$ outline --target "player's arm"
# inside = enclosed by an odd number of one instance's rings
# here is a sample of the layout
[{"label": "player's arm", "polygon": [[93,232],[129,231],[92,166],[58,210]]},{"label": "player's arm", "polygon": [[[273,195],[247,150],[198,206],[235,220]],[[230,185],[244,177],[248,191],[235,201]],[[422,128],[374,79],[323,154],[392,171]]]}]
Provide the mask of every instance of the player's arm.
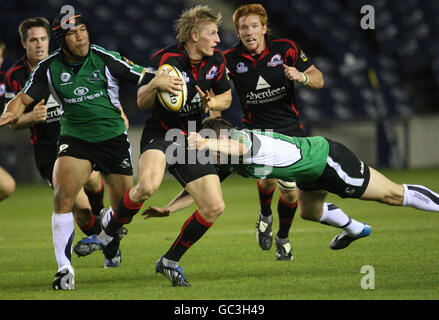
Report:
[{"label": "player's arm", "polygon": [[169,75],[172,69],[167,69],[159,75],[157,75],[151,79],[144,77],[141,78],[141,85],[137,92],[137,103],[140,110],[148,110],[153,106],[155,99],[158,90],[165,90],[171,93],[171,94],[178,95],[178,91],[182,91],[183,79]]},{"label": "player's arm", "polygon": [[223,93],[215,95],[207,89],[204,93],[198,85],[196,85],[195,88],[200,95],[203,105],[205,112],[212,111],[222,111],[227,109],[230,107],[232,99],[231,89],[230,89]]},{"label": "player's arm", "polygon": [[[163,207],[159,207],[151,206],[142,213],[145,219],[156,217],[165,217],[169,216],[173,213],[184,209],[192,205],[194,201],[191,195],[184,189],[178,194],[178,195],[169,202],[167,206]],[[219,178],[222,183],[230,174],[229,172],[224,172],[217,168]]]},{"label": "player's arm", "polygon": [[308,87],[314,89],[320,89],[324,87],[324,81],[322,72],[314,65],[312,65],[302,73],[308,77],[308,81],[306,85]]},{"label": "player's arm", "polygon": [[142,212],[145,220],[152,217],[165,217],[169,216],[173,213],[184,209],[192,205],[194,201],[190,194],[184,189],[163,208],[152,206]]},{"label": "player's arm", "polygon": [[283,65],[284,69],[285,75],[290,81],[295,81],[300,83],[310,88],[315,89],[319,89],[323,88],[324,84],[323,76],[322,72],[313,65],[307,68],[304,72],[300,72],[297,68],[288,66],[285,64]]},{"label": "player's arm", "polygon": [[0,127],[9,124],[13,124],[17,122],[19,118],[24,112],[24,111],[28,105],[34,102],[34,99],[28,95],[22,92],[21,92],[11,100],[6,106],[4,111],[0,117]]},{"label": "player's arm", "polygon": [[31,112],[27,112],[20,115],[15,123],[11,123],[10,122],[9,127],[14,130],[21,130],[29,127],[36,123],[41,123],[45,121],[47,117],[47,107],[44,103],[44,99],[42,99],[38,104],[34,106],[33,110]]},{"label": "player's arm", "polygon": [[199,133],[195,132],[190,132],[188,138],[188,149],[194,149],[199,150],[204,149],[208,149],[211,151],[220,153],[232,156],[242,156],[248,153],[250,149],[244,142],[232,139],[219,137],[219,139],[211,138],[203,138]]}]

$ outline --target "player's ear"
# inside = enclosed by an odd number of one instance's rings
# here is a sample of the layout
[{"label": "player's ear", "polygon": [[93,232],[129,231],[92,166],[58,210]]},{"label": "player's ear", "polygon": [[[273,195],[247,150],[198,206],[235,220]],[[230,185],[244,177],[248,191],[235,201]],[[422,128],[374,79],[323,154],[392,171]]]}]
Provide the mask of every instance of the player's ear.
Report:
[{"label": "player's ear", "polygon": [[192,31],[191,36],[192,41],[197,42],[199,39],[199,34],[198,36],[197,32],[193,32]]},{"label": "player's ear", "polygon": [[266,34],[268,30],[267,25],[268,24],[262,24],[262,29],[264,36]]}]

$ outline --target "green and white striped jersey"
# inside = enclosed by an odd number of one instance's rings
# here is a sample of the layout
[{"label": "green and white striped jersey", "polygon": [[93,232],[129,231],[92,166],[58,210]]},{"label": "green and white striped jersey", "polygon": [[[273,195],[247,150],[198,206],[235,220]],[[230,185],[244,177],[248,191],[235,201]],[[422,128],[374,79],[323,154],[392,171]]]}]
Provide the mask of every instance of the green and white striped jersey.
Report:
[{"label": "green and white striped jersey", "polygon": [[91,45],[89,53],[76,74],[66,61],[61,49],[54,51],[49,57],[42,61],[35,67],[22,91],[34,99],[40,96],[44,89],[48,86],[51,92],[62,108],[63,115],[61,121],[61,135],[67,135],[90,142],[98,142],[108,140],[120,135],[126,130],[121,114],[121,108],[119,100],[119,80],[137,83],[144,68],[133,63],[116,52],[107,50],[97,45]]},{"label": "green and white striped jersey", "polygon": [[239,163],[230,158],[228,164],[223,164],[219,165],[220,171],[233,172],[245,177],[263,178],[272,178],[281,179],[287,181],[314,181],[320,177],[326,165],[326,161],[329,153],[329,142],[324,138],[319,136],[302,138],[296,137],[291,137],[278,133],[254,130],[236,130],[231,135],[231,139],[244,143],[250,151],[239,159]]}]

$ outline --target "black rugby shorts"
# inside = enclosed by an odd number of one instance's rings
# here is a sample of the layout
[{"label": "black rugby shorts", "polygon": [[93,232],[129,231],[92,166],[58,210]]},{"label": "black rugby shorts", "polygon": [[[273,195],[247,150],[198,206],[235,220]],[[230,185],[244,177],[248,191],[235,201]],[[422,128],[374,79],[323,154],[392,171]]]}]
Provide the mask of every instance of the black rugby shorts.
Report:
[{"label": "black rugby shorts", "polygon": [[316,180],[312,182],[297,182],[297,186],[302,190],[307,191],[313,191],[324,190],[336,194],[342,198],[360,198],[365,191],[369,183],[370,177],[370,171],[368,166],[362,161],[351,151],[346,147],[340,143],[327,139],[329,143],[329,153],[326,166],[321,176]]},{"label": "black rugby shorts", "polygon": [[131,150],[127,135],[124,133],[116,137],[105,141],[92,143],[70,136],[60,136],[58,143],[58,150],[57,157],[70,156],[75,158],[89,160],[93,166],[93,170],[108,174],[119,174],[132,176],[133,172]]},{"label": "black rugby shorts", "polygon": [[195,152],[194,150],[188,150],[186,147],[186,138],[181,135],[177,138],[177,136],[166,135],[166,133],[161,130],[157,130],[146,126],[143,131],[140,146],[141,154],[148,150],[161,150],[166,156],[166,165],[167,169],[177,180],[184,188],[189,183],[210,174],[218,174],[213,164],[200,161],[198,157],[194,156]]}]

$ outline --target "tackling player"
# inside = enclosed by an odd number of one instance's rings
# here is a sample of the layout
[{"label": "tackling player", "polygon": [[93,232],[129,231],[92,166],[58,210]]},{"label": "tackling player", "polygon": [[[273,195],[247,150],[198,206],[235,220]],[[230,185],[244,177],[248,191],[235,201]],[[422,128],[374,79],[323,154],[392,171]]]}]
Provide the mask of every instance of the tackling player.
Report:
[{"label": "tackling player", "polygon": [[[52,217],[53,240],[58,269],[52,285],[55,290],[75,288],[73,267],[71,261],[72,244],[74,235],[74,228],[72,210],[76,196],[88,179],[93,169],[100,171],[108,190],[111,207],[116,207],[123,196],[123,192],[132,186],[131,148],[129,143],[124,120],[121,115],[118,80],[124,80],[137,83],[143,68],[122,57],[117,53],[95,45],[90,45],[88,32],[83,15],[77,12],[73,15],[61,13],[53,20],[52,30],[60,47],[35,67],[22,91],[10,102],[0,119],[0,126],[17,121],[28,105],[34,102],[49,88],[54,97],[62,107],[61,132],[58,141],[58,151],[53,173],[54,203],[55,208]],[[119,253],[119,237],[115,237],[110,245],[103,251],[105,256],[111,259]]]},{"label": "tackling player", "polygon": [[[197,6],[182,12],[175,25],[179,43],[156,52],[152,57],[148,65],[156,68],[165,63],[175,66],[183,73],[184,81],[165,72],[153,78],[150,74],[143,78],[138,93],[138,105],[141,110],[152,109],[152,118],[147,120],[141,139],[141,155],[139,159],[138,183],[132,188],[126,191],[123,199],[117,208],[104,232],[98,237],[85,238],[83,244],[104,246],[122,225],[130,222],[146,200],[150,198],[159,188],[167,168],[194,199],[198,208],[184,224],[180,234],[169,249],[156,263],[156,272],[161,273],[171,280],[173,286],[190,286],[179,264],[181,258],[189,248],[201,238],[224,210],[224,205],[219,178],[213,165],[209,164],[201,164],[198,160],[193,164],[187,163],[188,153],[186,148],[166,135],[173,131],[177,139],[188,133],[190,120],[200,127],[203,110],[221,111],[229,107],[231,102],[231,87],[225,71],[226,67],[223,54],[215,48],[220,41],[218,31],[221,15],[215,15],[208,6]],[[157,90],[166,90],[173,93],[180,89],[181,80],[187,83],[187,103],[177,112],[167,111],[156,98]],[[171,164],[169,148],[182,151],[184,161]]]},{"label": "tackling player", "polygon": [[[330,248],[334,250],[344,249],[357,239],[369,236],[372,230],[370,226],[351,218],[335,205],[324,202],[328,192],[336,194],[342,198],[354,198],[364,200],[370,200],[394,206],[410,207],[426,211],[439,212],[439,195],[423,185],[399,184],[392,181],[356,157],[350,150],[340,143],[321,137],[291,137],[276,133],[267,133],[246,129],[237,131],[225,120],[218,118],[204,120],[203,127],[212,129],[218,138],[204,138],[198,133],[192,132],[188,138],[189,149],[208,150],[217,153],[218,167],[223,179],[233,172],[245,177],[261,178],[265,177],[296,181],[299,189],[298,196],[301,218],[342,229],[330,243]],[[166,216],[175,211],[183,209],[192,203],[188,194],[183,191],[171,204],[173,208],[151,208],[143,213],[147,217],[157,217]],[[227,157],[219,157],[220,154],[240,157],[240,163],[230,163]]]},{"label": "tackling player", "polygon": [[[229,76],[233,80],[244,114],[242,121],[245,128],[254,129],[270,129],[291,136],[297,136],[301,137],[305,135],[299,119],[299,112],[296,104],[294,90],[295,83],[316,89],[323,87],[323,75],[314,65],[298,44],[291,40],[268,34],[268,17],[265,8],[259,4],[247,4],[239,7],[233,14],[233,20],[240,42],[225,52]],[[288,238],[289,232],[297,207],[296,183],[274,179],[258,179],[257,184],[261,209],[259,215],[256,229],[259,246],[264,250],[269,250],[272,245],[272,224],[273,218],[271,208],[272,199],[277,183],[280,195],[277,208],[279,216],[279,229],[276,236],[276,259],[289,261],[293,259],[290,242]]]}]

